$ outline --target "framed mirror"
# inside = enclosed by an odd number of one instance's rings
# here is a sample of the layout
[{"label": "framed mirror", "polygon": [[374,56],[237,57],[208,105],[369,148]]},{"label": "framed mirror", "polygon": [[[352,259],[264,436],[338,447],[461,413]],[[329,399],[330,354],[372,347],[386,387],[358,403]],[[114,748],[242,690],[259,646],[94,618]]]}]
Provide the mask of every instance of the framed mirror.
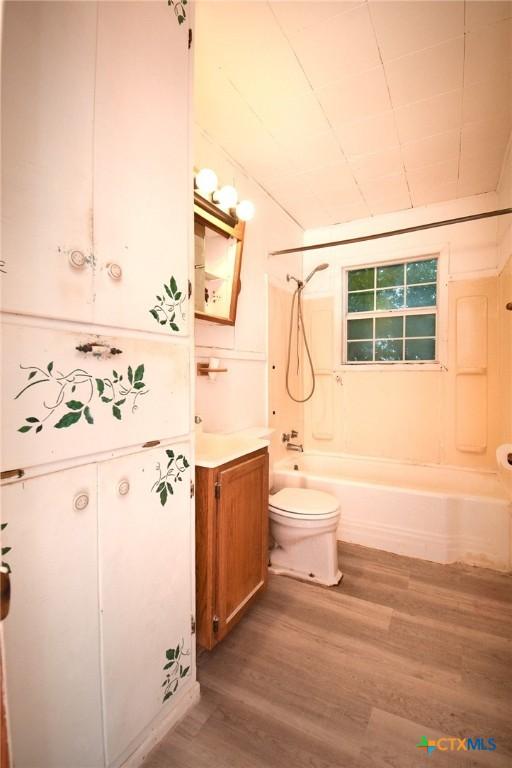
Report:
[{"label": "framed mirror", "polygon": [[245,224],[234,216],[209,201],[196,192],[194,197],[195,303],[195,318],[222,324],[235,325],[238,297],[241,287],[240,275]]}]

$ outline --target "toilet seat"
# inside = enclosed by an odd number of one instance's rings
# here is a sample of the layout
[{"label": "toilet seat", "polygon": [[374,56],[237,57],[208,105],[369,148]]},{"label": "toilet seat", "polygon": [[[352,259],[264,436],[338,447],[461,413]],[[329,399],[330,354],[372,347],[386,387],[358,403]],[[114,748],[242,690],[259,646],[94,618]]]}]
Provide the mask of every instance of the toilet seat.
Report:
[{"label": "toilet seat", "polygon": [[339,515],[339,503],[336,497],[328,493],[312,489],[298,488],[285,488],[269,497],[269,508],[270,512],[282,517],[309,520],[324,520],[333,518]]}]

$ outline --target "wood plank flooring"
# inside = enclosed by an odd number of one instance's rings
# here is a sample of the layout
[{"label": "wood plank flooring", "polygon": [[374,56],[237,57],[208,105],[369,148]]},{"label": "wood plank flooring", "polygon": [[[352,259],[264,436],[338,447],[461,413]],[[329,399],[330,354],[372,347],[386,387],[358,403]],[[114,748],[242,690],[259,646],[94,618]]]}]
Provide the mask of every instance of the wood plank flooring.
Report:
[{"label": "wood plank flooring", "polygon": [[[201,703],[149,754],[144,768],[408,768],[440,766],[512,768],[512,576],[459,565],[443,566],[344,543],[340,547],[340,566],[345,576],[339,587],[327,589],[281,577],[271,577],[268,591],[227,638],[214,651],[200,655],[198,673],[202,694]],[[438,751],[427,754],[415,746],[423,735],[433,740],[442,737],[494,737],[497,751]]]}]

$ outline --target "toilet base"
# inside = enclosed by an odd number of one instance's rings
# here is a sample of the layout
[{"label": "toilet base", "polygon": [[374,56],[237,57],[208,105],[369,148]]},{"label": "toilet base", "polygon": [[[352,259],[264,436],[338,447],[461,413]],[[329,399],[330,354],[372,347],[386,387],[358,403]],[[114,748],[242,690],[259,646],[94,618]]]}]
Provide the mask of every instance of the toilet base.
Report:
[{"label": "toilet base", "polygon": [[319,584],[325,586],[335,586],[342,580],[343,576],[342,572],[339,570],[335,573],[334,579],[328,580],[324,580],[306,573],[277,566],[270,564],[268,570],[271,574],[287,576],[303,581]]}]

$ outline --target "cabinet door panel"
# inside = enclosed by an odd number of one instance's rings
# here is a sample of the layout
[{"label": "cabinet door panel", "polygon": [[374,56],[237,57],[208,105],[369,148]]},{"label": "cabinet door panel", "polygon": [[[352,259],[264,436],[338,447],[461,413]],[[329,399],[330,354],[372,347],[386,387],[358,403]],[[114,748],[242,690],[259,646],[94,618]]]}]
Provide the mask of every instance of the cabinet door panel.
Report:
[{"label": "cabinet door panel", "polygon": [[[11,312],[81,320],[92,320],[93,280],[91,231],[94,89],[97,3],[41,2],[12,2],[4,4],[2,74],[2,152],[3,256],[6,274],[1,275],[3,290],[3,309]],[[79,251],[86,261],[81,269],[73,268],[68,260],[72,251]]]},{"label": "cabinet door panel", "polygon": [[[97,270],[95,318],[98,323],[159,332],[169,335],[187,333],[189,325],[188,294],[188,255],[192,218],[192,166],[188,154],[189,139],[188,54],[186,25],[178,26],[174,13],[164,2],[126,3],[106,2],[99,5],[95,134],[94,183],[95,251]],[[113,277],[109,264],[116,264],[122,270]]]},{"label": "cabinet door panel", "polygon": [[[156,340],[97,337],[76,333],[6,324],[4,328],[3,437],[3,469],[20,468],[146,442],[186,434],[189,430],[189,351],[187,347]],[[75,348],[96,341],[107,349],[122,349],[121,353],[105,358],[95,357],[94,352],[80,352]]]},{"label": "cabinet door panel", "polygon": [[11,610],[3,625],[5,644],[7,688],[13,759],[17,768],[52,768],[63,766],[78,768],[95,768],[103,765],[103,745],[100,684],[97,547],[96,467],[90,466],[48,475],[2,488],[2,516],[5,527],[2,533],[2,546],[12,548],[2,557],[11,567]]},{"label": "cabinet door panel", "polygon": [[[110,461],[100,466],[99,488],[100,599],[102,620],[103,664],[107,758],[109,763],[118,758],[161,711],[163,707],[171,707],[181,691],[187,688],[195,677],[191,631],[192,596],[191,537],[193,518],[190,497],[191,470],[185,466],[184,458],[190,458],[189,444],[172,445],[173,457],[166,453],[172,449],[159,449]],[[158,490],[168,469],[172,474],[168,478],[172,492],[165,486],[166,492],[162,497]]]},{"label": "cabinet door panel", "polygon": [[217,522],[218,583],[217,588],[217,608],[219,619],[218,640],[222,638],[239,619],[248,602],[265,587],[267,579],[268,517],[268,454],[249,459],[218,473],[221,490]]}]

